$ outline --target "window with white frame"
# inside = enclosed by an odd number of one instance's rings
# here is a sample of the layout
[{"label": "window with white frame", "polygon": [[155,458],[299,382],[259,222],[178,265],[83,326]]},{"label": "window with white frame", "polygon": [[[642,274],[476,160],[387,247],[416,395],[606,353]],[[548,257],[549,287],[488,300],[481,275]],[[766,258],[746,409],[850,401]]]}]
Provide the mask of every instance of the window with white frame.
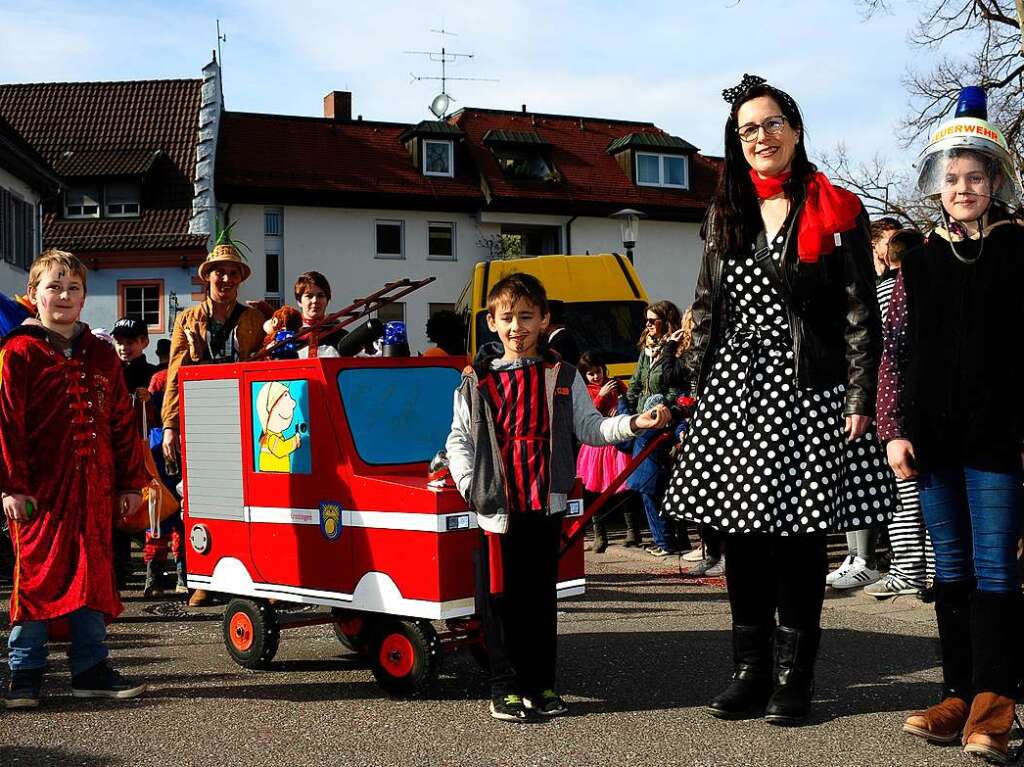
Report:
[{"label": "window with white frame", "polygon": [[69,188],[65,193],[65,208],[64,212],[66,218],[100,218],[100,191],[98,185],[90,186],[81,186]]},{"label": "window with white frame", "polygon": [[157,328],[162,329],[162,305],[163,281],[120,281],[118,286],[120,295],[121,311],[121,316],[126,318],[140,320],[152,329]]},{"label": "window with white frame", "polygon": [[377,318],[380,322],[385,323],[391,321],[405,322],[405,312],[406,306],[405,302],[392,302],[382,306],[377,309]]},{"label": "window with white frame", "polygon": [[453,177],[453,142],[423,139],[423,169],[424,175],[449,177]]},{"label": "window with white frame", "polygon": [[281,237],[283,233],[283,211],[280,209],[273,209],[267,208],[264,213],[265,236],[272,237]]},{"label": "window with white frame", "polygon": [[428,222],[428,260],[456,260],[455,241],[455,224],[451,222]]},{"label": "window with white frame", "polygon": [[643,186],[657,186],[684,189],[688,188],[688,158],[684,156],[643,153],[636,153],[636,174],[637,184]]},{"label": "window with white frame", "polygon": [[141,189],[139,184],[134,182],[113,182],[105,185],[104,192],[106,217],[138,217],[141,209],[140,202],[140,195]]},{"label": "window with white frame", "polygon": [[404,259],[404,222],[400,220],[375,220],[374,254],[376,258],[389,259]]}]

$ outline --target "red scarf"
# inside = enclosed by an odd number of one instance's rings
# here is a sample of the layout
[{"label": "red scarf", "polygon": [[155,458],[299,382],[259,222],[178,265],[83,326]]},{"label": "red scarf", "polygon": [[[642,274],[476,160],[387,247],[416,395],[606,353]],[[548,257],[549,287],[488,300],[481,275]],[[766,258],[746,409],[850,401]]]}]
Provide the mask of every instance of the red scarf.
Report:
[{"label": "red scarf", "polygon": [[[816,263],[821,255],[831,253],[835,248],[835,234],[851,230],[862,208],[859,198],[847,190],[833,186],[824,174],[817,172],[806,182],[806,197],[798,228],[798,257],[801,262]],[[791,177],[789,172],[773,177],[761,178],[755,170],[750,169],[750,176],[760,201],[783,193],[783,185]]]}]

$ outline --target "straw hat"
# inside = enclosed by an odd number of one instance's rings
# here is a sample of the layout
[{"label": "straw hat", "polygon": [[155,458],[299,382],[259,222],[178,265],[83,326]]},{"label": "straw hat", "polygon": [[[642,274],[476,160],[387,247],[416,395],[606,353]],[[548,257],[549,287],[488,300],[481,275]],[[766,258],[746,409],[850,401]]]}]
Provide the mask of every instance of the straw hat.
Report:
[{"label": "straw hat", "polygon": [[231,263],[237,265],[242,273],[242,281],[248,279],[251,274],[251,269],[237,248],[230,244],[219,244],[210,252],[205,260],[199,267],[198,271],[200,278],[204,281],[208,280],[209,275],[214,266],[221,263]]}]

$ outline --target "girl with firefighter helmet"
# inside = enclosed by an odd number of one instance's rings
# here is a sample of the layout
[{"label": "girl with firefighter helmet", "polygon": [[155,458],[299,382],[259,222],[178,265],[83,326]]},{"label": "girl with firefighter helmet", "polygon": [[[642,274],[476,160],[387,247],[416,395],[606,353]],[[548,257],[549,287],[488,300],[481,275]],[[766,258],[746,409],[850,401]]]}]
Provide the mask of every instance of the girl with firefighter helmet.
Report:
[{"label": "girl with firefighter helmet", "polygon": [[1024,228],[1014,217],[1020,201],[1020,181],[1002,132],[987,120],[984,90],[966,87],[961,93],[955,117],[938,128],[917,163],[919,191],[939,204],[941,221],[923,246],[905,254],[886,318],[878,395],[879,437],[886,442],[888,461],[899,479],[917,478],[924,520],[934,546],[936,560],[935,605],[942,656],[943,686],[941,702],[906,719],[903,731],[936,743],[963,742],[964,751],[997,763],[1005,762],[1018,684],[1022,606],[1016,566],[1016,550],[1022,522],[1021,471],[1024,440],[1024,367],[1019,350],[1024,339]]}]

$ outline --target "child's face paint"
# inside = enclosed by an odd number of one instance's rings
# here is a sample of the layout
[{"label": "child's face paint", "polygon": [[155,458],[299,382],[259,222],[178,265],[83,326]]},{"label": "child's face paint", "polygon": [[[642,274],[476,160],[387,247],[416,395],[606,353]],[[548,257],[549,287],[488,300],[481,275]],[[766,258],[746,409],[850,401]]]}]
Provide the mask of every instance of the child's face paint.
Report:
[{"label": "child's face paint", "polygon": [[52,266],[42,277],[37,285],[29,290],[29,297],[37,307],[40,320],[46,328],[63,328],[71,326],[78,320],[85,301],[85,289],[81,278],[58,266]]},{"label": "child's face paint", "polygon": [[506,304],[496,307],[494,314],[488,313],[487,320],[490,331],[496,332],[504,347],[504,359],[514,359],[538,356],[539,352],[538,348],[540,336],[547,329],[549,322],[549,314],[543,313],[538,306],[524,299],[520,299],[513,305]]}]

